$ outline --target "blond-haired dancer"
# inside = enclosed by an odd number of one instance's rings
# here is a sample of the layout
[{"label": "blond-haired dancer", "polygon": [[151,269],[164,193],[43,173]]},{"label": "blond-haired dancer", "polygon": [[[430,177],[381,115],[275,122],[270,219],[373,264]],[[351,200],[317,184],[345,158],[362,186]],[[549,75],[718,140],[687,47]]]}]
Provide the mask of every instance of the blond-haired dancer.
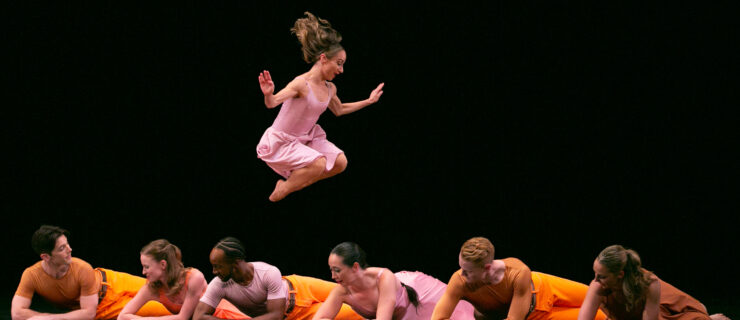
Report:
[{"label": "blond-haired dancer", "polygon": [[[532,272],[521,260],[514,258],[494,259],[494,246],[487,238],[477,237],[464,242],[459,254],[459,264],[461,269],[454,273],[450,279],[445,293],[435,307],[432,320],[449,319],[455,306],[463,299],[474,305],[476,319],[538,320],[543,319],[576,319],[588,288],[585,284],[538,272]],[[606,316],[599,311],[597,318],[603,320]]]}]

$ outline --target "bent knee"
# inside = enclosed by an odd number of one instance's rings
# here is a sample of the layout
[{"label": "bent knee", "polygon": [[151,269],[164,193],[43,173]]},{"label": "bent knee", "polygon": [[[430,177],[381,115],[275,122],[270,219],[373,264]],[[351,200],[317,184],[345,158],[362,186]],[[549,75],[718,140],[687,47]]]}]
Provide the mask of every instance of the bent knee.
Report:
[{"label": "bent knee", "polygon": [[333,171],[343,172],[347,167],[348,163],[347,157],[343,155],[345,154],[340,154],[335,161]]},{"label": "bent knee", "polygon": [[321,171],[325,170],[327,161],[325,157],[320,157],[315,160],[309,165],[310,168],[317,171]]}]

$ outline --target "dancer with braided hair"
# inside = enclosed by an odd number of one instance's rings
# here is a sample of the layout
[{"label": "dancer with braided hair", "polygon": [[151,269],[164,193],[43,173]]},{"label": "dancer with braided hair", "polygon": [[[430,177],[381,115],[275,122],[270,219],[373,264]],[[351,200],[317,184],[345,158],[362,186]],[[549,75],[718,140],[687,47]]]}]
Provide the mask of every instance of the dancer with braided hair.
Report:
[{"label": "dancer with braided hair", "polygon": [[602,310],[613,320],[641,319],[646,320],[683,320],[696,319],[729,320],[722,314],[708,314],[706,307],[694,298],[658,278],[654,273],[642,268],[640,256],[633,250],[627,249],[620,245],[613,245],[604,249],[594,261],[593,266],[595,277],[591,282],[582,308],[577,320],[592,320],[598,310]]},{"label": "dancer with braided hair", "polygon": [[274,95],[275,85],[268,70],[261,72],[258,78],[265,104],[269,110],[281,104],[281,110],[271,126],[265,131],[257,147],[258,157],[264,161],[276,172],[285,178],[278,180],[268,200],[275,202],[320,180],[331,177],[344,171],[347,165],[347,159],[343,151],[327,140],[326,133],[317,122],[320,115],[328,108],[337,116],[351,113],[377,102],[383,93],[383,83],[379,84],[370,94],[368,99],[355,102],[341,102],[337,95],[337,87],[330,81],[343,72],[347,58],[347,53],[341,45],[342,36],[327,21],[305,11],[305,17],[297,20],[290,31],[296,35],[302,46],[304,61],[312,65],[310,70],[298,76]]},{"label": "dancer with braided hair", "polygon": [[[193,320],[238,319],[241,312],[255,320],[307,320],[312,318],[336,284],[331,282],[309,277],[295,275],[283,276],[278,268],[264,262],[246,262],[246,249],[239,240],[233,237],[228,237],[219,241],[211,251],[210,259],[215,277],[209,284],[194,313]],[[359,320],[363,318],[344,305],[335,319],[344,320]],[[223,298],[238,308],[237,312],[220,310],[217,306]]]}]

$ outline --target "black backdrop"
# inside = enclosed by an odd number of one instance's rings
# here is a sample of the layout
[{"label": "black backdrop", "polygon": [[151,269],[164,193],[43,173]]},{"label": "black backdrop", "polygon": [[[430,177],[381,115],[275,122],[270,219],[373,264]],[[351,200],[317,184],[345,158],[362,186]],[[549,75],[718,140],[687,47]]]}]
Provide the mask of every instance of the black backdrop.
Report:
[{"label": "black backdrop", "polygon": [[[713,305],[731,305],[737,281],[728,268],[737,259],[735,161],[730,155],[737,146],[730,109],[737,106],[737,92],[731,84],[737,73],[737,61],[729,46],[737,41],[736,24],[730,21],[729,7],[721,4],[649,4],[643,5],[531,2],[472,5],[428,3],[420,6],[393,4],[255,4],[245,1],[213,4],[196,3],[124,5],[4,4],[8,53],[3,71],[11,84],[2,113],[5,171],[2,181],[5,261],[3,281],[8,304],[23,268],[38,260],[29,247],[30,234],[42,223],[69,228],[74,255],[98,266],[139,274],[138,250],[149,241],[165,237],[182,248],[185,263],[209,274],[208,252],[218,239],[231,234],[246,242],[250,259],[271,262],[284,272],[330,279],[326,261],[329,250],[341,241],[356,241],[367,250],[371,264],[398,270],[421,270],[445,281],[457,267],[457,251],[465,239],[482,234],[495,243],[498,257],[516,256],[534,269],[588,283],[593,259],[603,247],[617,242],[641,252],[645,265],[670,283]],[[345,73],[335,80],[343,101],[363,100],[380,81],[387,84],[380,103],[339,119],[328,112],[319,120],[333,142],[347,153],[349,170],[273,204],[266,200],[279,177],[255,156],[255,145],[278,111],[265,109],[256,79],[260,70],[270,69],[278,88],[309,68],[301,59],[300,46],[288,28],[306,9],[328,20],[342,33],[348,56]]]}]

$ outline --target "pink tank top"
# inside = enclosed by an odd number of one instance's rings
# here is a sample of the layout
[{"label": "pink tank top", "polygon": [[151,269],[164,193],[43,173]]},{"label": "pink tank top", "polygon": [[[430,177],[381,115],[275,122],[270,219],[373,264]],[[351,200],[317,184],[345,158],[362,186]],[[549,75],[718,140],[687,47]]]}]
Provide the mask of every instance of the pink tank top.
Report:
[{"label": "pink tank top", "polygon": [[[405,313],[410,304],[407,294],[406,289],[402,285],[398,285],[398,288],[396,294],[396,301],[393,314],[393,319],[400,319]],[[352,298],[350,298],[348,303],[355,312],[367,319],[375,319],[377,311],[377,302],[372,309],[364,308],[358,304],[352,303]],[[383,269],[378,273],[377,278],[378,280],[385,269]],[[395,281],[399,282],[398,280]]]},{"label": "pink tank top", "polygon": [[283,103],[279,113],[272,125],[273,129],[297,136],[305,135],[312,129],[317,122],[320,116],[327,108],[332,96],[331,87],[326,81],[325,85],[329,88],[328,97],[326,101],[319,101],[316,97],[308,81],[301,77],[296,77],[304,80],[308,89],[308,95],[298,98],[292,98],[287,100]]}]

